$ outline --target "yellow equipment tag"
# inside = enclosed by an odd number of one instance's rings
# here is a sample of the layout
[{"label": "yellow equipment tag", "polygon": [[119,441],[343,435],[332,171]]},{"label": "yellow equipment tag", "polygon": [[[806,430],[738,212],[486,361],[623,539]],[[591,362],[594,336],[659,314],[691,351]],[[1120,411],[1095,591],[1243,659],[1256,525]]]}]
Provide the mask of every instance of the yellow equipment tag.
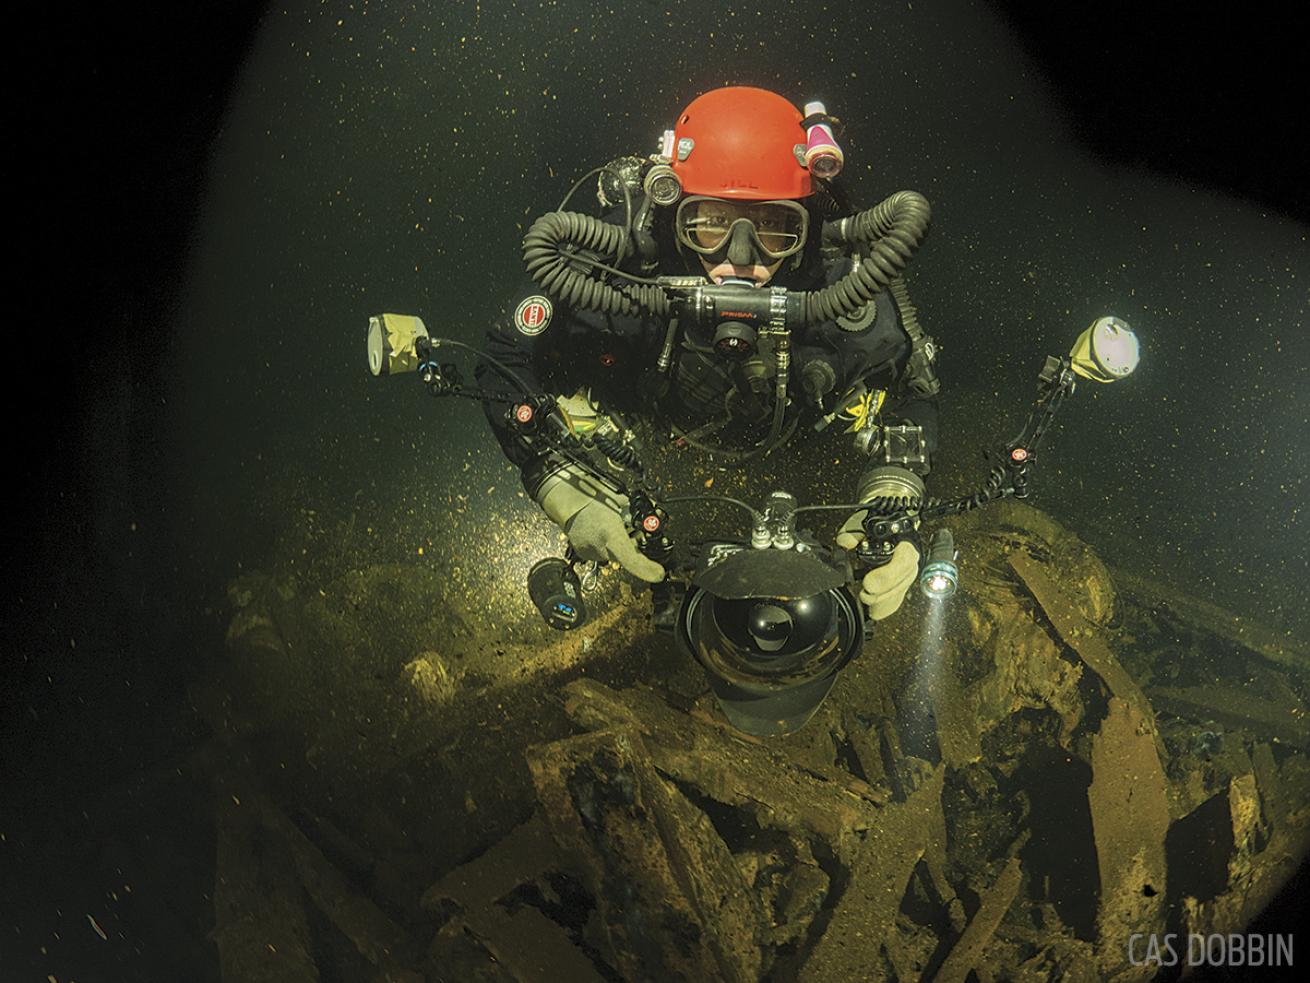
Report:
[{"label": "yellow equipment tag", "polygon": [[557,404],[569,430],[576,435],[583,435],[595,430],[601,425],[602,419],[600,408],[592,401],[589,388],[581,388],[571,396],[557,396]]},{"label": "yellow equipment tag", "polygon": [[851,433],[856,432],[866,425],[870,419],[876,419],[886,398],[886,390],[875,389],[855,396],[841,411],[841,416],[852,421],[846,432]]}]

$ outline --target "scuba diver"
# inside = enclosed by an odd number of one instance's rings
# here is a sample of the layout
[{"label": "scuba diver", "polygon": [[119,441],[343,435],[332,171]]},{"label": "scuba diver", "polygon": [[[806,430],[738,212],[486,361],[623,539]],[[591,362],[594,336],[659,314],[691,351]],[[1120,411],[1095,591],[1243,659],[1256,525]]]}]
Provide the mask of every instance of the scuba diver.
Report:
[{"label": "scuba diver", "polygon": [[[619,458],[628,414],[654,420],[679,442],[749,466],[800,433],[809,436],[838,419],[865,433],[869,467],[858,480],[856,501],[923,498],[937,435],[935,344],[919,325],[900,273],[927,231],[929,204],[915,192],[899,192],[872,209],[858,213],[838,180],[844,157],[833,132],[840,124],[818,103],[807,103],[804,114],[783,96],[755,87],[724,87],[700,95],[683,110],[655,156],[621,158],[600,170],[599,192],[607,230],[560,209],[538,221],[524,241],[531,283],[487,335],[486,350],[531,389],[559,393],[558,406],[571,431],[590,438],[609,433]],[[485,413],[508,459],[520,468],[525,490],[566,534],[576,556],[603,564],[613,561],[651,585],[665,580],[666,567],[637,545],[628,519],[630,499],[542,443],[530,441],[500,401],[486,400]],[[921,550],[913,528],[882,544],[888,555],[861,580],[859,599],[872,621],[897,611],[919,572]],[[715,285],[719,294],[672,308],[639,291],[656,276],[678,288]],[[854,512],[838,534],[837,545],[849,551],[863,544],[862,512]],[[476,368],[479,384],[497,383],[504,373],[483,362]],[[784,318],[806,322],[799,331],[780,328]],[[596,280],[598,266],[612,274],[609,288]]]},{"label": "scuba diver", "polygon": [[[369,318],[368,357],[374,376],[415,371],[433,395],[479,399],[504,453],[520,469],[524,488],[569,539],[567,556],[540,559],[528,574],[528,594],[549,626],[566,632],[587,622],[585,597],[601,565],[613,562],[650,585],[653,622],[704,667],[715,697],[732,726],[759,737],[791,733],[808,721],[877,623],[899,609],[914,581],[934,604],[952,596],[959,582],[953,535],[941,526],[926,540],[921,526],[1012,496],[1025,499],[1039,444],[1079,377],[1106,384],[1131,374],[1138,361],[1138,341],[1127,324],[1112,315],[1096,319],[1065,357],[1046,357],[1034,406],[1021,432],[996,448],[990,472],[974,493],[947,501],[927,496],[924,484],[937,443],[936,345],[920,326],[901,275],[927,233],[930,207],[915,191],[898,191],[870,208],[856,208],[840,181],[839,121],[815,101],[799,110],[783,97],[758,88],[726,87],[696,97],[663,135],[658,154],[618,158],[579,179],[556,209],[537,218],[523,237],[527,285],[508,314],[490,329],[483,351],[454,338],[431,335],[417,316],[386,313]],[[752,468],[778,449],[812,439],[839,421],[867,466],[847,500],[800,506],[788,491],[771,491],[762,510],[722,494],[667,495],[646,470],[641,438],[627,420],[646,422],[650,434]],[[750,535],[700,541],[679,552],[668,533],[666,506],[714,500],[737,506],[751,515]],[[847,517],[831,545],[796,524],[800,514],[823,511]],[[595,173],[601,217],[566,210],[569,199]],[[438,361],[451,348],[475,355],[477,388],[464,386],[457,364]]]}]

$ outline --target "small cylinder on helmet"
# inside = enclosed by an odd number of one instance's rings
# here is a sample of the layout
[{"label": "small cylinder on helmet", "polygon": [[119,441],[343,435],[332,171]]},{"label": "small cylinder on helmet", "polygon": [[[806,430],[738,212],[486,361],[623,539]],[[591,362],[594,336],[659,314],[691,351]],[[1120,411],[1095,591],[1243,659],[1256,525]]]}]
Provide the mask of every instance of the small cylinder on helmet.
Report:
[{"label": "small cylinder on helmet", "polygon": [[[844,155],[827,123],[820,121],[808,127],[806,131],[805,163],[811,173],[821,178],[828,179],[836,177],[840,172],[844,163]],[[806,118],[822,115],[826,116],[826,110],[822,102],[815,101],[806,104],[804,110]]]},{"label": "small cylinder on helmet", "polygon": [[678,201],[682,194],[682,186],[679,177],[669,165],[660,164],[651,168],[644,179],[644,191],[648,198],[655,204],[661,206],[669,206]]}]

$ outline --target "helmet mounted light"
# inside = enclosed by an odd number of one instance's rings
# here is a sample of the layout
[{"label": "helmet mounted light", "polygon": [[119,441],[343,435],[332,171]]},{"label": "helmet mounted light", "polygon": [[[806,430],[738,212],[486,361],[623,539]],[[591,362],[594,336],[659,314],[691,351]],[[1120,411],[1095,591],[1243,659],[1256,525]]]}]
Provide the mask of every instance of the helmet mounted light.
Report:
[{"label": "helmet mounted light", "polygon": [[811,173],[822,179],[833,179],[839,174],[844,164],[844,155],[832,131],[824,104],[818,101],[811,101],[804,106],[805,115],[806,143],[804,153],[804,163]]},{"label": "helmet mounted light", "polygon": [[673,205],[682,197],[683,191],[681,182],[676,172],[667,164],[655,164],[646,174],[643,187],[646,195],[654,204],[665,207]]}]

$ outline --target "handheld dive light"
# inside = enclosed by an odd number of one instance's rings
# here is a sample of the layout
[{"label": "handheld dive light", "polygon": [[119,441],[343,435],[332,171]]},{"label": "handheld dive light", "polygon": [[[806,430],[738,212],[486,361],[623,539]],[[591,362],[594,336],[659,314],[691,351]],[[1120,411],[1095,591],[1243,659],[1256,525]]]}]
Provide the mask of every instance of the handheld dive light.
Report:
[{"label": "handheld dive light", "polygon": [[557,557],[548,557],[537,562],[531,569],[528,576],[528,590],[532,602],[549,626],[558,630],[566,631],[579,627],[586,621],[587,613],[582,597],[580,580],[570,564],[564,559]]},{"label": "handheld dive light", "polygon": [[930,599],[943,600],[954,594],[958,585],[958,569],[955,562],[958,554],[954,547],[953,537],[949,529],[940,527],[934,535],[928,550],[925,564],[919,579],[921,592]]}]

